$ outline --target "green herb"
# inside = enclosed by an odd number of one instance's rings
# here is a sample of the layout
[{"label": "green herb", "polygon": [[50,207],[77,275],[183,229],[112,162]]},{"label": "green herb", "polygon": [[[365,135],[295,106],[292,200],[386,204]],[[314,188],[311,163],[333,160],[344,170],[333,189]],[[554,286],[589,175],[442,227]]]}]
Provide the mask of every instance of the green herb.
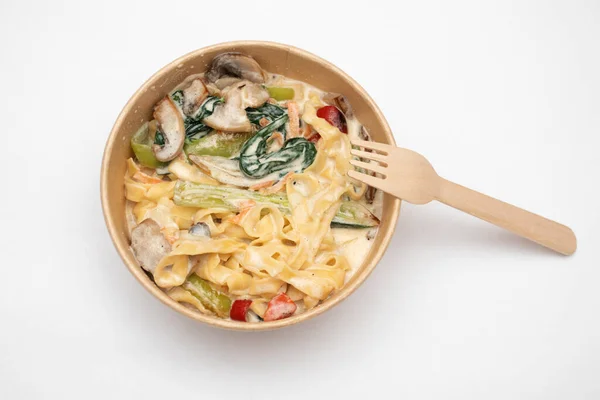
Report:
[{"label": "green herb", "polygon": [[285,109],[277,105],[266,103],[258,108],[246,108],[246,113],[249,119],[252,123],[256,125],[260,125],[260,119],[265,118],[270,122],[271,122],[287,113]]},{"label": "green herb", "polygon": [[196,140],[201,138],[205,136],[212,130],[212,128],[202,123],[189,122],[189,118],[184,121],[184,125],[186,130],[186,143],[192,143]]},{"label": "green herb", "polygon": [[203,119],[209,116],[213,113],[216,106],[224,102],[225,101],[221,98],[209,96],[199,108],[194,116],[186,117],[184,123],[186,134],[186,142],[191,143],[196,140],[201,138],[210,132],[213,129],[203,123]]},{"label": "green herb", "polygon": [[[208,96],[193,116],[184,116],[184,124],[186,136],[186,143],[190,143],[204,136],[210,132],[213,129],[203,123],[203,119],[211,115],[214,111],[215,106],[225,101],[221,98],[213,96]],[[178,107],[182,113],[184,101],[184,95],[182,90],[177,90],[171,94],[171,98]]]},{"label": "green herb", "polygon": [[183,92],[182,90],[178,90],[171,95],[171,97],[174,103],[181,109],[183,108],[184,97]]},{"label": "green herb", "polygon": [[[240,152],[239,166],[241,171],[250,178],[259,179],[277,171],[280,177],[292,171],[296,172],[300,172],[312,164],[316,155],[316,149],[314,144],[301,137],[291,139],[286,141],[281,149],[275,152],[267,153],[268,141],[275,130],[281,128],[288,120],[288,115],[285,113],[263,128],[259,130],[256,134],[245,143]],[[299,158],[301,162],[296,162]]]},{"label": "green herb", "polygon": [[164,146],[165,144],[165,140],[164,135],[161,131],[157,129],[155,136],[154,143],[160,146]]}]

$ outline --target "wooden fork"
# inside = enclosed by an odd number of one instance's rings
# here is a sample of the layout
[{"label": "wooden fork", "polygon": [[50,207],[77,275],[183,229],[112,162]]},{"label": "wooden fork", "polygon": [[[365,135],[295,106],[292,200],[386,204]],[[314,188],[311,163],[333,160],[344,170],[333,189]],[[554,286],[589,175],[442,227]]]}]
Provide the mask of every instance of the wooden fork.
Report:
[{"label": "wooden fork", "polygon": [[449,181],[439,176],[426,158],[411,150],[369,141],[353,140],[352,144],[366,150],[351,150],[352,155],[370,161],[365,163],[354,159],[350,161],[353,166],[379,174],[375,176],[353,170],[348,172],[349,176],[401,199],[414,204],[425,204],[435,200],[489,222],[565,255],[573,254],[577,248],[576,238],[572,230],[566,226]]}]

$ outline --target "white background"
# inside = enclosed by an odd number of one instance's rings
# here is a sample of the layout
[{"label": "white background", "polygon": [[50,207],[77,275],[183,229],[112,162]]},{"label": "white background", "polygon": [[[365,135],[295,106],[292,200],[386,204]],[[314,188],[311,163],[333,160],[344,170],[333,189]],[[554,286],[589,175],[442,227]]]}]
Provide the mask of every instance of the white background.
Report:
[{"label": "white background", "polygon": [[[600,3],[596,1],[390,2],[365,1],[360,4],[299,1],[81,2],[1,1],[0,6],[0,129],[2,137],[0,311],[0,399],[195,398],[199,399],[346,398],[462,399],[600,399],[600,206],[598,202],[600,175]],[[362,84],[383,110],[400,145],[417,150],[429,158],[442,176],[571,226],[578,235],[579,251],[571,258],[562,257],[442,205],[403,206],[398,227],[388,252],[367,282],[343,304],[313,320],[281,331],[253,334],[217,330],[184,318],[159,303],[134,280],[118,257],[105,229],[99,198],[100,163],[105,141],[116,117],[132,93],[154,72],[175,58],[202,46],[234,39],[272,40],[299,46],[335,63]]]}]

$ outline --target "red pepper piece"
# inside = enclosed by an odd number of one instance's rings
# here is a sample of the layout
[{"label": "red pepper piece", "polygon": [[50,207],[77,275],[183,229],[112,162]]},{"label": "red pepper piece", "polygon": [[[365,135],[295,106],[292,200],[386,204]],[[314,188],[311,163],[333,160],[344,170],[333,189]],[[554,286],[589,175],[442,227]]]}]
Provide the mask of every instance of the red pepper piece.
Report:
[{"label": "red pepper piece", "polygon": [[246,315],[251,305],[252,300],[235,300],[232,305],[230,312],[230,318],[233,320],[246,322]]},{"label": "red pepper piece", "polygon": [[312,134],[307,140],[311,142],[316,144],[321,138],[320,134],[316,133]]},{"label": "red pepper piece", "polygon": [[295,303],[284,293],[280,293],[269,301],[266,311],[264,315],[264,321],[273,321],[289,317],[295,312],[297,307]]},{"label": "red pepper piece", "polygon": [[329,123],[337,128],[342,132],[348,134],[346,119],[343,113],[338,109],[334,106],[328,105],[318,109],[316,114],[319,118],[323,118]]}]

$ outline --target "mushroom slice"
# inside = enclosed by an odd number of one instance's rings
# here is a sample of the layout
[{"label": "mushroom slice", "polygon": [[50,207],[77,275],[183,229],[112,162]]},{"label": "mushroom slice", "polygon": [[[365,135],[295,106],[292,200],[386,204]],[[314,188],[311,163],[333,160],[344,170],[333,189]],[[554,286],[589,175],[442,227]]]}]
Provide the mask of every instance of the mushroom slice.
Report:
[{"label": "mushroom slice", "polygon": [[366,141],[372,141],[371,137],[367,130],[364,126],[361,126],[361,128],[358,135],[359,137],[359,139]]},{"label": "mushroom slice", "polygon": [[245,80],[234,84],[222,92],[226,103],[216,106],[213,114],[205,118],[203,122],[214,129],[229,132],[251,132],[252,126],[247,116],[245,109],[249,107],[258,107],[264,104],[268,100],[269,96],[268,91],[261,86],[249,81]]},{"label": "mushroom slice", "polygon": [[207,88],[209,95],[219,97],[221,97],[221,89],[214,84],[216,83],[207,82],[209,83],[205,83],[206,88]]},{"label": "mushroom slice", "polygon": [[241,81],[241,79],[237,77],[235,77],[225,76],[225,77],[217,79],[214,83],[215,86],[221,90]]},{"label": "mushroom slice", "polygon": [[344,115],[348,119],[354,118],[353,110],[348,100],[344,95],[336,93],[328,93],[323,96],[323,100],[327,103],[336,106]]},{"label": "mushroom slice", "polygon": [[225,76],[230,76],[248,80],[257,83],[264,83],[267,75],[257,62],[251,57],[238,52],[227,52],[219,55],[214,58],[209,69],[205,75],[209,82],[214,82],[218,79]]},{"label": "mushroom slice", "polygon": [[200,222],[193,224],[189,229],[189,233],[194,236],[211,237],[211,232],[209,227],[206,223]]},{"label": "mushroom slice", "polygon": [[231,132],[250,132],[252,128],[251,124],[242,105],[242,99],[240,95],[226,100],[226,102],[215,107],[213,114],[203,119],[204,124],[216,130]]},{"label": "mushroom slice", "polygon": [[189,86],[185,89],[183,91],[184,100],[183,105],[183,111],[185,115],[190,116],[195,115],[197,111],[200,107],[208,95],[208,90],[206,86],[201,79],[194,79]]},{"label": "mushroom slice", "polygon": [[229,88],[225,96],[226,100],[230,96],[235,96],[235,92],[238,91],[242,99],[242,105],[244,109],[249,107],[256,108],[262,106],[269,98],[269,94],[267,90],[260,85],[247,81],[242,81]]},{"label": "mushroom slice", "polygon": [[164,145],[161,146],[156,144],[152,146],[156,159],[163,162],[169,161],[175,158],[181,151],[184,145],[185,131],[184,122],[182,116],[177,107],[168,95],[155,106],[154,117],[158,122],[160,129],[164,136]]},{"label": "mushroom slice", "polygon": [[161,229],[158,223],[152,219],[146,219],[131,231],[131,247],[137,259],[145,270],[153,273],[161,259],[167,255],[171,250],[171,246],[161,232]]}]

